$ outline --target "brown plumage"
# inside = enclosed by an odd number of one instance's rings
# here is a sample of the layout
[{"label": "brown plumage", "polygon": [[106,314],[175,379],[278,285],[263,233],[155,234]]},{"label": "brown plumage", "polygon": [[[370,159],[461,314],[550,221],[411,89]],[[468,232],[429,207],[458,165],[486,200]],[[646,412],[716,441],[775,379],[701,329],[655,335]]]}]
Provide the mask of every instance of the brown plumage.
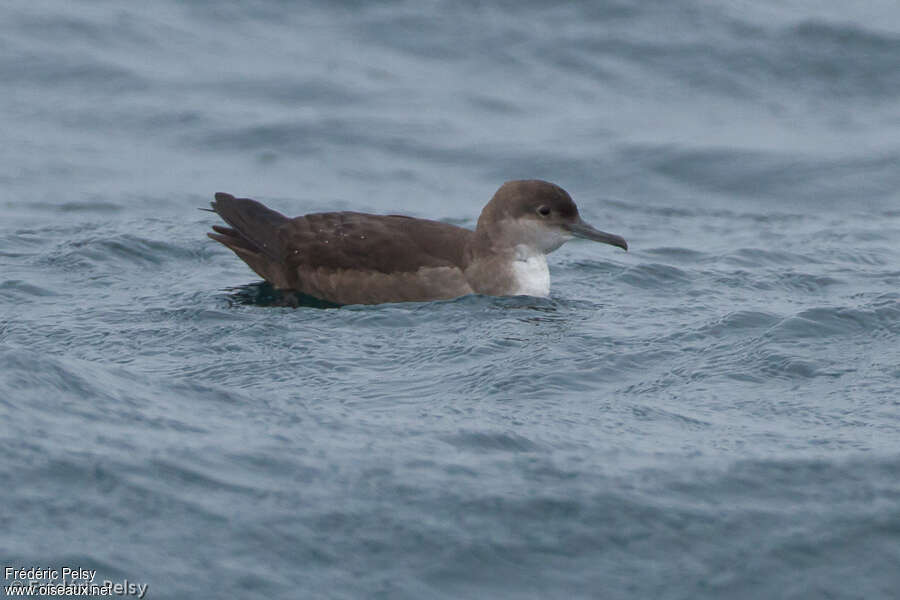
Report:
[{"label": "brown plumage", "polygon": [[255,201],[217,192],[212,208],[231,227],[215,226],[208,236],[230,248],[258,274],[278,289],[294,290],[337,304],[421,301],[456,297],[473,293],[497,295],[527,294],[546,295],[549,291],[549,273],[546,277],[546,288],[528,283],[534,272],[540,280],[547,267],[542,256],[575,235],[628,248],[622,238],[594,230],[580,219],[574,203],[563,189],[541,180],[507,182],[483,210],[475,231],[434,221],[395,215],[384,216],[352,212],[315,213],[291,219]]}]

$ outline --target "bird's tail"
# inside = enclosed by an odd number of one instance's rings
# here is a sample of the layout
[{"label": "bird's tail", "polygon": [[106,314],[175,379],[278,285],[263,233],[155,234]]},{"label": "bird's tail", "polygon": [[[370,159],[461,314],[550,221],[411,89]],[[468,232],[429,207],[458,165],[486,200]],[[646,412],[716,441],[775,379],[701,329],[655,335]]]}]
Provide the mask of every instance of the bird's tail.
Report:
[{"label": "bird's tail", "polygon": [[266,207],[260,203],[250,199],[238,198],[226,193],[215,193],[215,201],[211,203],[212,209],[231,227],[213,226],[214,233],[206,234],[211,238],[221,243],[232,250],[262,277],[268,279],[273,263],[280,262],[279,249],[275,245],[277,241],[276,229],[290,219],[283,215]]}]

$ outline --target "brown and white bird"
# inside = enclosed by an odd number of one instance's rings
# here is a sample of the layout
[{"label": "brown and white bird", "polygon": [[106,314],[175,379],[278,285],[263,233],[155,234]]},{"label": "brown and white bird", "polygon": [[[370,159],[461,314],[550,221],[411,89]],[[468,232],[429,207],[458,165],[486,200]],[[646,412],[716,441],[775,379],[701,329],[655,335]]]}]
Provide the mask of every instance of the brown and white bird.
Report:
[{"label": "brown and white bird", "polygon": [[623,237],[599,231],[583,221],[573,200],[563,188],[542,180],[521,180],[504,183],[483,209],[474,231],[440,222],[397,215],[378,215],[350,212],[327,212],[289,218],[255,201],[217,192],[212,208],[230,227],[214,226],[209,236],[232,250],[257,273],[277,289],[297,291],[335,304],[368,304],[445,299],[471,294],[549,296],[550,278],[545,256],[576,236],[628,249]]}]

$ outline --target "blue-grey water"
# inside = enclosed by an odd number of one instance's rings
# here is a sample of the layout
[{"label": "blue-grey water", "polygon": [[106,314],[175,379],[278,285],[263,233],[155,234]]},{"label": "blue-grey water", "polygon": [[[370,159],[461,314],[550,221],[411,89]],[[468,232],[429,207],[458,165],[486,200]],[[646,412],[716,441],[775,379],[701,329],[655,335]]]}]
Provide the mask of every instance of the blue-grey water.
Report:
[{"label": "blue-grey water", "polygon": [[[897,598],[900,579],[900,7],[896,2],[735,1],[479,2],[149,2],[6,0],[0,7],[0,502],[1,566],[98,569],[97,579],[148,583],[148,599],[229,598],[539,599],[552,598]],[[550,299],[469,297],[452,301],[329,309],[284,306],[235,255],[204,236],[217,217],[201,210],[217,190],[256,198],[289,215],[335,209],[408,214],[470,226],[500,183],[515,178],[543,178],[567,188],[591,224],[626,237],[632,251],[574,241],[549,257],[553,290]]]}]

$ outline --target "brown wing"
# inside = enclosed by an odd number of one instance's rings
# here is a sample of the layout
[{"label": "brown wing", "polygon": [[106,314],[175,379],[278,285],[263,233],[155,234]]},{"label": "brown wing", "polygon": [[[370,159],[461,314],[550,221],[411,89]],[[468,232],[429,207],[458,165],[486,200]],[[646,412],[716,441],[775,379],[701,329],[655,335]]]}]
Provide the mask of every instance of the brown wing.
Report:
[{"label": "brown wing", "polygon": [[399,216],[384,216],[350,212],[312,214],[292,219],[279,228],[278,233],[284,262],[301,267],[370,270],[386,273],[397,272],[413,272],[423,267],[460,266],[462,261],[462,246],[472,232],[465,229],[438,222]]},{"label": "brown wing", "polygon": [[438,222],[399,216],[381,216],[350,212],[320,213],[289,219],[253,200],[219,193],[211,206],[231,227],[213,226],[214,232],[207,235],[231,249],[262,277],[280,289],[294,289],[325,300],[344,304],[423,300],[455,297],[473,292],[463,274],[463,250],[473,233],[469,230]]},{"label": "brown wing", "polygon": [[287,286],[324,299],[342,303],[369,303],[447,298],[472,293],[462,273],[464,247],[472,231],[442,223],[399,216],[382,216],[348,212],[312,214],[290,220],[278,228],[278,240]]}]

